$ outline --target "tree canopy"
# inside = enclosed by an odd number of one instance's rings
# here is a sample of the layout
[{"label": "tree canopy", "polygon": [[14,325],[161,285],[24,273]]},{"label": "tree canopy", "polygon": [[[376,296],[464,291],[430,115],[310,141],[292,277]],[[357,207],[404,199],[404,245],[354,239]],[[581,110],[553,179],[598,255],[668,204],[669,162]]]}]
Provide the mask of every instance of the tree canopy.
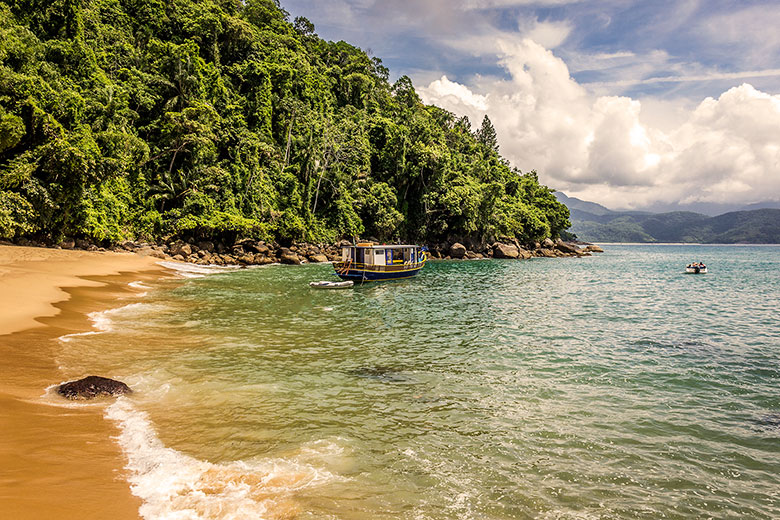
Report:
[{"label": "tree canopy", "polygon": [[495,129],[487,117],[475,133],[467,119],[422,102],[408,76],[389,83],[389,73],[380,60],[347,43],[322,41],[309,19],[298,17],[292,22],[276,0],[0,0],[0,236],[81,237],[107,242],[130,238],[251,236],[257,238],[322,242],[355,235],[420,241],[513,238],[526,242],[557,235],[570,225],[568,209],[538,182],[536,172],[520,173],[499,155]]}]

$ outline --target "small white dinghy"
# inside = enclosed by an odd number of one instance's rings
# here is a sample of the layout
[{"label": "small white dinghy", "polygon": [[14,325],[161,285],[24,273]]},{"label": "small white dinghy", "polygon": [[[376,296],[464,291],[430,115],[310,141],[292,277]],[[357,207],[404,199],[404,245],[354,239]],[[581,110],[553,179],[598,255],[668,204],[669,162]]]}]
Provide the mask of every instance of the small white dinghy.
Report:
[{"label": "small white dinghy", "polygon": [[355,283],[352,281],[342,281],[338,282],[332,281],[320,281],[316,282],[310,282],[309,285],[310,287],[318,289],[343,289],[352,287]]},{"label": "small white dinghy", "polygon": [[707,268],[705,264],[698,262],[700,263],[692,263],[686,266],[686,274],[707,274]]}]

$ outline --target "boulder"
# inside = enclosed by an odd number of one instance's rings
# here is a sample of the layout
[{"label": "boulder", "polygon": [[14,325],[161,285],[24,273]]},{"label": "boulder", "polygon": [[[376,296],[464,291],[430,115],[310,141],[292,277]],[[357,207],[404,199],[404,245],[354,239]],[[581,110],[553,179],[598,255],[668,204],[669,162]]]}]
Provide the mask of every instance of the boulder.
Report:
[{"label": "boulder", "polygon": [[541,245],[541,248],[546,249],[552,249],[555,247],[555,243],[549,238],[545,238]]},{"label": "boulder", "polygon": [[75,242],[75,247],[79,249],[83,249],[85,250],[89,249],[92,244],[88,241],[83,239],[76,239]]},{"label": "boulder", "polygon": [[301,260],[298,255],[293,252],[289,250],[280,252],[279,261],[283,264],[297,265],[301,264]]},{"label": "boulder", "polygon": [[214,252],[215,248],[215,246],[213,242],[209,241],[202,241],[197,243],[198,247],[200,251]]},{"label": "boulder", "polygon": [[186,257],[192,254],[192,250],[189,244],[182,241],[177,241],[169,246],[169,251],[172,256],[179,256]]},{"label": "boulder", "polygon": [[185,261],[185,257],[180,254],[177,254],[172,256],[172,259],[178,261],[182,262]]},{"label": "boulder", "polygon": [[252,265],[255,263],[254,260],[254,255],[250,253],[245,253],[237,258],[238,262],[245,265]]},{"label": "boulder", "polygon": [[266,244],[262,242],[258,242],[254,244],[253,244],[252,248],[256,253],[266,255],[269,253],[270,249]]},{"label": "boulder", "polygon": [[467,252],[467,248],[461,244],[456,242],[450,246],[449,250],[449,254],[452,258],[459,259],[463,258]]},{"label": "boulder", "polygon": [[297,254],[293,252],[285,253],[280,254],[279,259],[280,263],[284,264],[293,265],[301,265],[301,258]]},{"label": "boulder", "polygon": [[604,251],[601,247],[593,244],[589,244],[591,245],[587,245],[584,249],[585,252],[590,252],[603,253]]},{"label": "boulder", "polygon": [[493,258],[507,258],[514,259],[518,258],[519,254],[518,248],[515,245],[509,244],[498,243],[494,245],[493,252]]},{"label": "boulder", "polygon": [[[59,246],[63,249],[74,249],[75,245],[75,241],[72,239],[66,238],[59,243]],[[23,245],[25,244],[21,244],[19,245]]]},{"label": "boulder", "polygon": [[320,263],[327,262],[329,261],[327,256],[323,254],[319,253],[315,254],[313,254],[308,257],[309,261],[315,263]]},{"label": "boulder", "polygon": [[559,239],[556,243],[556,248],[560,251],[570,254],[576,254],[579,250],[579,248],[573,244],[565,242]]},{"label": "boulder", "polygon": [[518,258],[523,259],[529,259],[533,257],[533,254],[529,251],[523,248],[518,248]]},{"label": "boulder", "polygon": [[58,387],[57,392],[61,395],[68,399],[75,400],[88,400],[102,395],[107,396],[115,396],[132,393],[132,391],[125,383],[111,379],[98,376],[89,376],[82,379],[62,384]]},{"label": "boulder", "polygon": [[556,257],[556,252],[552,249],[545,248],[541,248],[536,251],[536,256],[542,257],[546,257],[551,258]]}]

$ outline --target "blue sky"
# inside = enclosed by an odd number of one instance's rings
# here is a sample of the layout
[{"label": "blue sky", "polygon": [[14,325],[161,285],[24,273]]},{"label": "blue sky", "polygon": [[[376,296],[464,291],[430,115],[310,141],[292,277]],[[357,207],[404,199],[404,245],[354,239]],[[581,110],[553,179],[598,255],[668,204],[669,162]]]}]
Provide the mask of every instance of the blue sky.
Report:
[{"label": "blue sky", "polygon": [[[476,123],[487,113],[498,128],[502,154],[522,170],[537,169],[545,183],[574,195],[615,207],[638,208],[677,203],[747,204],[780,196],[780,2],[682,1],[453,0],[281,0],[293,19],[300,14],[310,19],[323,39],[348,41],[383,59],[393,78],[409,74],[424,100],[470,117]],[[690,180],[691,175],[707,177],[706,187]]]}]

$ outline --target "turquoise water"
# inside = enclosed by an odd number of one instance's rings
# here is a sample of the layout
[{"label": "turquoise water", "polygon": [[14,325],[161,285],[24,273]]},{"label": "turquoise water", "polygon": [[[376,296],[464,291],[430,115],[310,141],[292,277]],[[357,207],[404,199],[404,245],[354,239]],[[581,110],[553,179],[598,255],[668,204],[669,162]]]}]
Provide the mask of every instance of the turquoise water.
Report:
[{"label": "turquoise water", "polygon": [[[106,410],[122,431],[119,440],[128,458],[127,477],[143,500],[146,518],[398,518],[421,519],[608,518],[780,518],[780,246],[616,246],[602,255],[585,258],[509,261],[431,262],[416,279],[335,291],[309,290],[308,281],[331,278],[329,265],[268,266],[161,283],[143,296],[117,303],[118,309],[93,316],[101,333],[63,339],[61,365],[69,377],[99,370],[128,381],[138,392]],[[708,263],[708,275],[683,275],[684,265],[696,259]]]}]

